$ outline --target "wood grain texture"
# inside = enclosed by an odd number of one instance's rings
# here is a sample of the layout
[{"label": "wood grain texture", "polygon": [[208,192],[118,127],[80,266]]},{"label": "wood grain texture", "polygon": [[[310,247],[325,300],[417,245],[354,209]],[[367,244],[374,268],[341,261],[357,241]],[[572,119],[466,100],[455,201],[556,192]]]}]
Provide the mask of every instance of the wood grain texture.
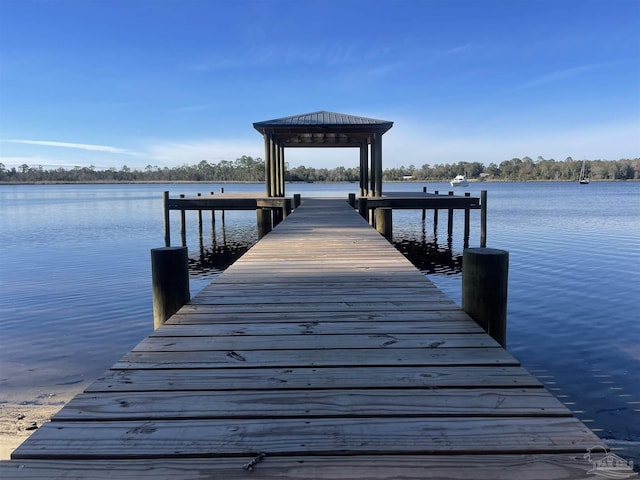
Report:
[{"label": "wood grain texture", "polygon": [[[592,465],[583,459],[586,449],[603,443],[508,353],[364,221],[344,200],[308,200],[155,332],[142,341],[13,452],[12,461],[0,463],[1,478],[142,478],[387,479],[496,479],[584,479]],[[267,453],[251,473],[242,468],[260,452]]]},{"label": "wood grain texture", "polygon": [[[296,457],[286,456],[268,456],[250,472],[243,469],[256,455],[227,458],[204,458],[107,461],[103,460],[28,460],[17,462],[0,462],[0,478],[22,480],[47,480],[53,478],[63,478],[69,480],[142,480],[146,479],[205,480],[219,479],[304,480],[312,479],[323,480],[422,480],[429,478],[444,480],[584,480],[598,478],[589,472],[593,465],[586,461],[581,454],[485,454],[481,455],[401,455],[311,456]],[[631,473],[628,478],[637,479],[639,475]]]}]

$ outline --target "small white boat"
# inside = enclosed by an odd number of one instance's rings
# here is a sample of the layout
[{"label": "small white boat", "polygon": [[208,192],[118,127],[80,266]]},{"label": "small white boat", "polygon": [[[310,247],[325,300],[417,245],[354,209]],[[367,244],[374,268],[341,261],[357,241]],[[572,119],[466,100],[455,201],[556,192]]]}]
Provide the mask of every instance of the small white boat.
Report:
[{"label": "small white boat", "polygon": [[579,184],[589,184],[590,180],[586,170],[586,160],[583,160],[579,180]]},{"label": "small white boat", "polygon": [[469,184],[467,180],[465,175],[457,175],[454,179],[450,181],[450,185],[453,187],[459,186],[463,187],[467,187]]}]

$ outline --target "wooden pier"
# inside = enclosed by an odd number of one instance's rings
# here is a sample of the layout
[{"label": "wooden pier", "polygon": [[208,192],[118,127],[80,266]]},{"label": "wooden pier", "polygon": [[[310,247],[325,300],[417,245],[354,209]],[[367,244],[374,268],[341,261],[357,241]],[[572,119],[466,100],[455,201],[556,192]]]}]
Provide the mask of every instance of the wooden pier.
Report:
[{"label": "wooden pier", "polygon": [[11,461],[0,463],[0,478],[273,479],[506,479],[589,478],[594,465],[583,457],[589,448],[603,445],[600,439],[578,420],[509,354],[415,268],[343,200],[305,199],[300,207],[163,325],[125,356],[13,452]]}]

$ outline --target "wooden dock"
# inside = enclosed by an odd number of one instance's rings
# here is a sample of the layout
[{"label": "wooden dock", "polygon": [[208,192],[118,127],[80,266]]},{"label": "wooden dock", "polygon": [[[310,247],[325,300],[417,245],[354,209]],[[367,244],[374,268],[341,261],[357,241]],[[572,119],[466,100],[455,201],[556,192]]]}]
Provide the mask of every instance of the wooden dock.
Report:
[{"label": "wooden dock", "polygon": [[124,357],[14,451],[11,461],[0,463],[0,478],[273,479],[502,479],[591,478],[592,464],[583,457],[589,448],[603,445],[600,439],[578,420],[509,354],[415,268],[343,200],[305,199],[299,208],[169,320]]}]

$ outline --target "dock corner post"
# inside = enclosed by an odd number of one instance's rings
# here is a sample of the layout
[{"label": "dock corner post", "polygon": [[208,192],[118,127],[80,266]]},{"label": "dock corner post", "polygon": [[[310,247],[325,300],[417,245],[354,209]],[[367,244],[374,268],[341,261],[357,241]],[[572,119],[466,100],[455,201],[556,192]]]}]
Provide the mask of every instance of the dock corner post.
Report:
[{"label": "dock corner post", "polygon": [[355,209],[356,207],[356,194],[354,193],[349,193],[348,196],[348,202],[351,206],[351,207]]},{"label": "dock corner post", "polygon": [[162,325],[185,304],[190,300],[188,264],[188,256],[187,247],[164,247],[151,250],[152,284],[153,297],[154,329]]},{"label": "dock corner post", "polygon": [[293,195],[294,210],[300,206],[301,202],[301,194],[297,193]]},{"label": "dock corner post", "polygon": [[169,201],[169,191],[163,191],[163,206],[164,214],[165,246],[169,247],[171,242],[170,237],[170,212],[168,203]]},{"label": "dock corner post", "polygon": [[469,248],[464,250],[463,257],[462,282],[462,309],[468,314],[493,338],[506,349],[507,300],[509,252],[503,250],[482,248]]},{"label": "dock corner post", "polygon": [[487,219],[487,191],[482,189],[481,194],[481,222],[480,243],[480,247],[486,247]]},{"label": "dock corner post", "polygon": [[271,231],[272,227],[271,213],[270,209],[264,208],[256,208],[257,222],[257,229],[258,241]]},{"label": "dock corner post", "polygon": [[367,220],[368,220],[368,218],[367,197],[359,197],[358,200],[358,209],[361,216]]},{"label": "dock corner post", "polygon": [[389,242],[393,242],[392,219],[392,208],[383,207],[375,209],[375,222],[377,231],[385,237]]}]

